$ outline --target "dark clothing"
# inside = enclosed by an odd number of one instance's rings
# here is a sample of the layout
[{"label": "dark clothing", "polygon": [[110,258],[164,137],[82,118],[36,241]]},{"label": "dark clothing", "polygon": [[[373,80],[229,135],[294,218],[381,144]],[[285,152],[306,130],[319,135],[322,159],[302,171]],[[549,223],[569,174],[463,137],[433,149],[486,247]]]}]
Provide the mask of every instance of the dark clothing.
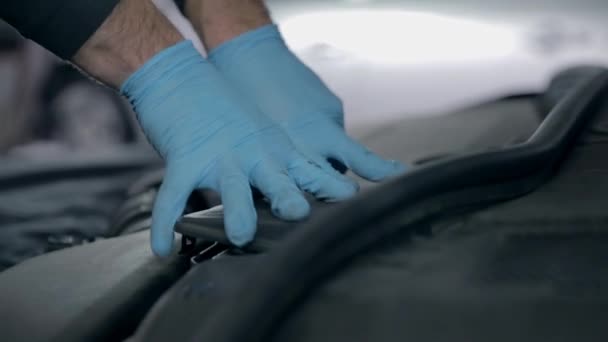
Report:
[{"label": "dark clothing", "polygon": [[38,43],[62,58],[69,60],[97,29],[110,14],[114,7],[121,0],[93,0],[89,1],[81,0],[2,0],[0,7],[0,17],[15,28],[24,36]]},{"label": "dark clothing", "polygon": [[175,3],[182,13],[185,13],[185,10],[186,0],[174,0]]}]

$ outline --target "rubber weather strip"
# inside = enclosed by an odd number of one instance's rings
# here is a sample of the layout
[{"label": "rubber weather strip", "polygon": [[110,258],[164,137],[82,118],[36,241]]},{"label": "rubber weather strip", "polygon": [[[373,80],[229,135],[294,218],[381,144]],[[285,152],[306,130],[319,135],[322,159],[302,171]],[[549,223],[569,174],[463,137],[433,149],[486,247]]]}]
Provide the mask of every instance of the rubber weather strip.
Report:
[{"label": "rubber weather strip", "polygon": [[285,241],[260,258],[258,268],[248,273],[242,282],[228,293],[208,299],[207,306],[216,308],[213,314],[201,319],[201,324],[191,328],[191,341],[238,342],[267,340],[276,324],[283,320],[288,311],[328,277],[343,268],[350,260],[397,233],[401,234],[415,229],[416,225],[449,211],[473,205],[503,201],[523,196],[545,183],[557,169],[593,117],[608,91],[608,72],[599,71],[572,88],[555,107],[528,141],[505,149],[439,160],[416,168],[408,173],[326,213],[294,231]]}]

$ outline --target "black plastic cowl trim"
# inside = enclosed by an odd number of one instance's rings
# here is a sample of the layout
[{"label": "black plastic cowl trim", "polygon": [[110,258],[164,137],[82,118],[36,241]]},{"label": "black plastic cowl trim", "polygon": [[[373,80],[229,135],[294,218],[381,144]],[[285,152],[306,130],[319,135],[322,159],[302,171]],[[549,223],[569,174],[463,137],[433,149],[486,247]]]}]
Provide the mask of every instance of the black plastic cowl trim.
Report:
[{"label": "black plastic cowl trim", "polygon": [[[527,143],[501,150],[451,158],[430,163],[413,170],[408,174],[385,184],[313,220],[290,235],[286,240],[260,259],[260,265],[247,275],[240,286],[235,287],[232,294],[225,294],[216,299],[210,298],[208,304],[216,309],[212,316],[201,316],[201,324],[193,328],[191,341],[237,342],[266,340],[277,322],[283,319],[289,308],[327,277],[343,267],[351,259],[399,231],[411,230],[415,224],[447,211],[475,203],[492,202],[522,196],[540,186],[549,179],[584,130],[608,91],[608,72],[600,70],[575,87],[558,103]],[[471,196],[467,189],[478,189],[477,196]]]}]

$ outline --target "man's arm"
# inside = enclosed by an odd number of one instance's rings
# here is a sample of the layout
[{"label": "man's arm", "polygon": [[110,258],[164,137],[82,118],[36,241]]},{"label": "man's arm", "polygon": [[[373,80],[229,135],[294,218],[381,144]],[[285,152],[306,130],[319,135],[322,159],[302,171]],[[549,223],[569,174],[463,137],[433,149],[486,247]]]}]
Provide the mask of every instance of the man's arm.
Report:
[{"label": "man's arm", "polygon": [[96,78],[112,86],[117,88],[134,72],[153,56],[166,48],[175,44],[183,39],[177,30],[158,10],[150,0],[121,0],[112,13],[79,50],[73,58],[74,63]]},{"label": "man's arm", "polygon": [[272,21],[263,0],[177,0],[178,5],[182,8],[185,14],[190,20],[203,41],[207,50],[210,51],[222,44],[244,33],[271,23]]}]

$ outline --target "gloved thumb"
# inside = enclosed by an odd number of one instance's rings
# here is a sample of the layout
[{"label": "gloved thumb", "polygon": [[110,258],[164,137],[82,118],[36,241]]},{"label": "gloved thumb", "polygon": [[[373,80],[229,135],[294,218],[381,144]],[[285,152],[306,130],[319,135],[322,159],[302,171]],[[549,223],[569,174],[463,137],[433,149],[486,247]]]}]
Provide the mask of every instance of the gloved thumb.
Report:
[{"label": "gloved thumb", "polygon": [[151,240],[152,251],[159,257],[166,257],[170,255],[173,249],[174,233],[174,226],[183,213],[190,195],[194,187],[194,182],[190,182],[182,176],[168,168],[166,174],[155,201],[152,217]]}]

